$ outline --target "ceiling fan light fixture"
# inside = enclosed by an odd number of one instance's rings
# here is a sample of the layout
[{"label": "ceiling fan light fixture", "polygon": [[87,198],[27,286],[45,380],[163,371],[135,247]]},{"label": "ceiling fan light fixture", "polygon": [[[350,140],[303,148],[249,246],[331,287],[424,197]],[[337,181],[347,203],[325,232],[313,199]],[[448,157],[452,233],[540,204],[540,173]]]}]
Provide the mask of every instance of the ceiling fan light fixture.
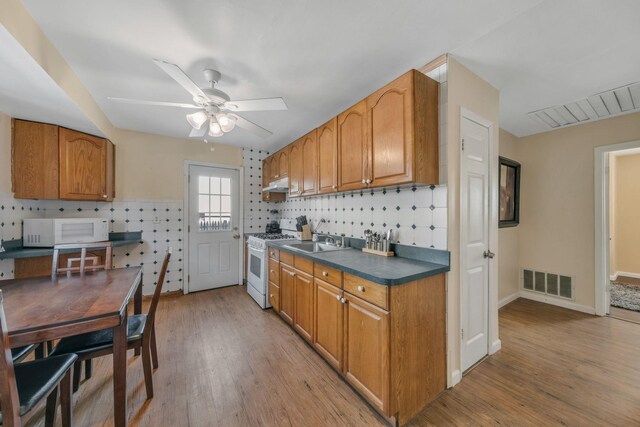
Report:
[{"label": "ceiling fan light fixture", "polygon": [[199,111],[194,113],[188,114],[187,113],[186,118],[190,125],[195,129],[199,130],[206,121],[207,121],[208,117],[205,111]]},{"label": "ceiling fan light fixture", "polygon": [[220,114],[217,116],[217,120],[223,132],[230,132],[234,129],[236,124],[236,120],[235,116],[230,115],[226,114]]},{"label": "ceiling fan light fixture", "polygon": [[221,126],[216,119],[215,116],[212,116],[210,121],[209,128],[209,135],[213,137],[220,137],[224,135],[224,133]]}]

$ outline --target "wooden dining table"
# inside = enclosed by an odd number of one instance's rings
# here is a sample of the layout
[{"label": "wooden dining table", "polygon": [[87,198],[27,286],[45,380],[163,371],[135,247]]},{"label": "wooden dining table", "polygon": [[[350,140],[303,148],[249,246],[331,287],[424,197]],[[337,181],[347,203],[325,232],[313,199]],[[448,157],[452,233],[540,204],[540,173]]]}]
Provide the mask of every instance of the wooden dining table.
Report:
[{"label": "wooden dining table", "polygon": [[0,288],[4,293],[5,310],[11,347],[17,347],[109,328],[113,328],[114,425],[119,427],[127,424],[126,403],[127,309],[129,299],[134,298],[134,314],[140,314],[142,307],[142,267],[131,267],[90,272],[68,276],[62,275],[56,278],[46,277],[0,281]]}]

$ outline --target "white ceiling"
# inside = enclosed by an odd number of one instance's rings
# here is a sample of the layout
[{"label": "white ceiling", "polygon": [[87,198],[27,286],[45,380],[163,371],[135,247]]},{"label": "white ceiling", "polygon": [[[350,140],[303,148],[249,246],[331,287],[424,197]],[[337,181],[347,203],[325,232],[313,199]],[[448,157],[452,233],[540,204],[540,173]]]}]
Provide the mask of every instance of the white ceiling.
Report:
[{"label": "white ceiling", "polygon": [[383,0],[259,1],[96,0],[81,2],[70,0],[23,0],[32,15],[81,79],[113,124],[121,128],[179,137],[187,136],[189,129],[183,109],[115,104],[105,98],[109,96],[190,103],[190,95],[150,61],[154,57],[179,64],[198,84],[206,85],[201,70],[210,66],[223,72],[219,87],[236,99],[282,96],[289,107],[288,111],[242,113],[245,117],[274,132],[266,141],[238,128],[215,142],[268,149],[283,146],[325,121],[410,68],[419,67],[443,53],[452,52],[463,63],[501,90],[501,127],[519,136],[546,130],[526,115],[528,111],[568,102],[640,79],[640,56],[634,42],[640,39],[640,2],[595,0],[482,0],[474,1],[407,0],[395,3]]},{"label": "white ceiling", "polygon": [[0,111],[12,117],[57,124],[93,134],[102,136],[98,130],[84,114],[67,96],[50,77],[21,46],[4,27],[0,25]]}]

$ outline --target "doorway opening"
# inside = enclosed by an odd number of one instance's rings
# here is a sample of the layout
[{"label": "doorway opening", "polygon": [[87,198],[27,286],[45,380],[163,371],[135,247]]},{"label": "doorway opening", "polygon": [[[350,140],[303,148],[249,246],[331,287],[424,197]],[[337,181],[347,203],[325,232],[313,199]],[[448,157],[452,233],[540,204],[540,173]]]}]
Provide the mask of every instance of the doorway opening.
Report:
[{"label": "doorway opening", "polygon": [[640,140],[625,143],[595,148],[595,241],[596,315],[606,315],[640,323],[640,224],[637,220],[637,213],[640,208],[640,188],[637,184],[640,179]]}]

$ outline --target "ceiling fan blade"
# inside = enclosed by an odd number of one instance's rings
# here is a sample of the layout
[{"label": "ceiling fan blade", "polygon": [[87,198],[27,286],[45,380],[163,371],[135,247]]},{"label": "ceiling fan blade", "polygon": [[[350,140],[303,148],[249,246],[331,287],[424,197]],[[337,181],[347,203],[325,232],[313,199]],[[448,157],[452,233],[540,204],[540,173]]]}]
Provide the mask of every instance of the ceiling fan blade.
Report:
[{"label": "ceiling fan blade", "polygon": [[157,66],[158,66],[177,82],[182,86],[194,97],[200,97],[206,100],[208,100],[207,96],[198,85],[189,78],[184,71],[179,68],[176,64],[174,64],[156,59],[153,59]]},{"label": "ceiling fan blade", "polygon": [[276,98],[250,99],[248,100],[233,100],[225,103],[225,108],[231,111],[268,111],[287,110],[288,108],[286,104],[282,98]]},{"label": "ceiling fan blade", "polygon": [[204,123],[200,129],[198,129],[192,128],[189,135],[189,138],[201,138],[205,136],[208,130],[208,124]]},{"label": "ceiling fan blade", "polygon": [[202,107],[192,104],[181,103],[167,102],[156,101],[140,100],[124,98],[110,97],[106,97],[111,101],[122,103],[131,104],[141,105],[162,106],[168,107],[187,108],[191,109],[193,108],[197,109],[201,109]]},{"label": "ceiling fan blade", "polygon": [[232,114],[236,119],[236,125],[255,134],[256,135],[261,137],[266,138],[272,135],[272,132],[271,132],[248,120],[236,114]]}]

